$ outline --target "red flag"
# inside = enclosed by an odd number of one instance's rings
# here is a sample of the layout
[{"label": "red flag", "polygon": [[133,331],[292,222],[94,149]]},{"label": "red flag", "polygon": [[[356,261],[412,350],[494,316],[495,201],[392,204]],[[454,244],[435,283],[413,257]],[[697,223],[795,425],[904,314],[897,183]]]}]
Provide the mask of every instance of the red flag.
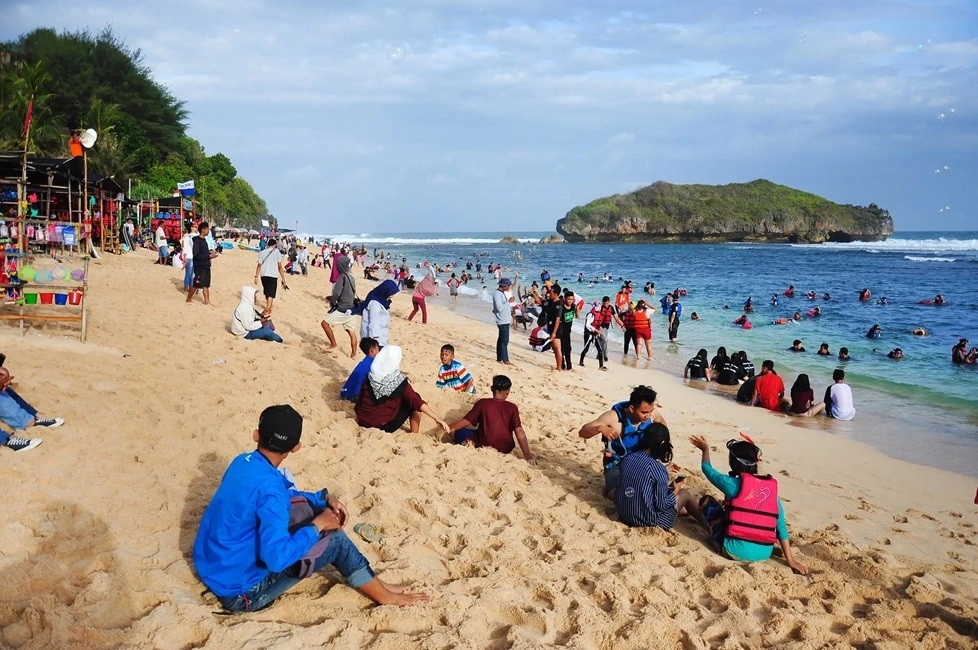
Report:
[{"label": "red flag", "polygon": [[22,135],[22,137],[26,137],[29,131],[31,121],[32,117],[32,112],[34,99],[33,96],[30,99],[25,119]]}]

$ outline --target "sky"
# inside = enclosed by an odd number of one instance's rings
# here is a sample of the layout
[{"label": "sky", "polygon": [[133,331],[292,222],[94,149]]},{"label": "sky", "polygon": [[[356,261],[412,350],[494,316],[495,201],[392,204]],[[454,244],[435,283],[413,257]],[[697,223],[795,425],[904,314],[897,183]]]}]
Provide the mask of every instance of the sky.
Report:
[{"label": "sky", "polygon": [[809,0],[749,3],[724,0],[661,3],[608,0],[375,0],[169,0],[165,4],[107,0],[5,0],[0,39],[7,40],[38,27],[96,32],[107,26],[133,49],[138,47],[156,79],[187,104],[189,132],[212,154],[223,151],[264,199],[281,224],[319,233],[549,231],[573,206],[656,182],[723,184],[762,178],[819,194],[839,203],[878,204],[892,213],[898,230],[978,230],[978,3],[973,0]]}]

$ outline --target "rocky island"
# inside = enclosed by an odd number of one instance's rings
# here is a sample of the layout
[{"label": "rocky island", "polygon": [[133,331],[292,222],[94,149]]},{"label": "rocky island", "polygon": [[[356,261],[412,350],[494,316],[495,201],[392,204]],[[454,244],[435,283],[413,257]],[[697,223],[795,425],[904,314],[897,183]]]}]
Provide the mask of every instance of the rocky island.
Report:
[{"label": "rocky island", "polygon": [[782,243],[811,243],[885,240],[893,231],[893,221],[889,212],[873,204],[868,206],[842,205],[813,194],[761,179],[746,183],[737,183],[719,186],[703,185],[679,185],[660,181],[627,194],[605,197],[574,208],[557,222],[556,229],[568,242],[713,242],[740,241]]}]

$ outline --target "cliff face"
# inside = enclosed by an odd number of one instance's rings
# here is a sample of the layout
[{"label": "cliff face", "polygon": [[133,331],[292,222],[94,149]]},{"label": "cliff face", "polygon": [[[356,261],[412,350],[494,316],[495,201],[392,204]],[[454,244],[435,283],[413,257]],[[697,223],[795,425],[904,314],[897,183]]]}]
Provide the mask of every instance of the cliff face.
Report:
[{"label": "cliff face", "polygon": [[808,243],[862,241],[882,241],[893,232],[893,221],[888,212],[873,204],[867,207],[837,204],[819,196],[763,180],[720,186],[696,185],[676,185],[660,181],[631,193],[598,199],[584,206],[575,207],[557,222],[556,230],[570,242],[680,242],[747,241],[786,243],[804,242]]}]

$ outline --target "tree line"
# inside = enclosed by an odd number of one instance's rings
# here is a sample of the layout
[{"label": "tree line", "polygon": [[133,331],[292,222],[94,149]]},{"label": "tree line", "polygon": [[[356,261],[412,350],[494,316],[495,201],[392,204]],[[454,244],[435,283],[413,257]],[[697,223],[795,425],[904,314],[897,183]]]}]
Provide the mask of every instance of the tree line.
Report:
[{"label": "tree line", "polygon": [[170,197],[178,182],[194,179],[199,211],[207,221],[259,228],[261,219],[269,219],[267,205],[246,180],[240,177],[230,159],[222,153],[207,155],[202,144],[186,134],[188,114],[184,102],[173,96],[167,88],[155,81],[139,50],[130,49],[107,28],[97,34],[38,28],[10,42],[0,43],[0,150],[24,151],[24,121],[32,101],[32,118],[26,150],[43,157],[70,157],[68,142],[72,131],[90,127],[98,132],[98,142],[88,153],[90,171],[111,176],[123,187],[132,181],[132,199]]}]

